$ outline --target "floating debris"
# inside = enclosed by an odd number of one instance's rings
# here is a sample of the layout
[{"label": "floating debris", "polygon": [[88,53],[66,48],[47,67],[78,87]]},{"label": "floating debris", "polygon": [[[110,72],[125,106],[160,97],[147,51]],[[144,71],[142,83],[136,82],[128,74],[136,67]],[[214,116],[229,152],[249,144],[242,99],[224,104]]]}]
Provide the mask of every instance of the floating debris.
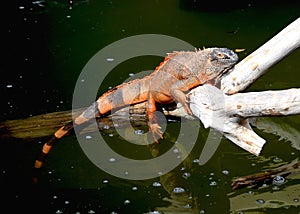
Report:
[{"label": "floating debris", "polygon": [[235,52],[240,53],[238,52],[243,52],[247,49],[242,48],[239,48],[235,49]]},{"label": "floating debris", "polygon": [[8,88],[12,88],[14,86],[10,84],[5,86]]}]

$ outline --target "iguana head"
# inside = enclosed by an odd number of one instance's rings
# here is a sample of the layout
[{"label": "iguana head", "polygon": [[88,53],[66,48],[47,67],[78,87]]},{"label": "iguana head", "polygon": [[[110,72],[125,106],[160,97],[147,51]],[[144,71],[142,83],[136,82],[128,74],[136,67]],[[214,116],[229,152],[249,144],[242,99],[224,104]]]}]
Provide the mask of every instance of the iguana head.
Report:
[{"label": "iguana head", "polygon": [[[237,62],[238,61],[238,57],[236,53],[235,53],[231,50],[227,48],[220,48],[214,47],[212,48],[208,48],[198,52],[198,54],[201,53],[202,57],[200,55],[200,61],[202,61],[204,66],[204,67],[200,68],[200,72],[204,73],[205,76],[209,79],[214,79],[219,77],[224,73],[234,66]],[[204,61],[203,63],[203,59],[204,57]]]}]

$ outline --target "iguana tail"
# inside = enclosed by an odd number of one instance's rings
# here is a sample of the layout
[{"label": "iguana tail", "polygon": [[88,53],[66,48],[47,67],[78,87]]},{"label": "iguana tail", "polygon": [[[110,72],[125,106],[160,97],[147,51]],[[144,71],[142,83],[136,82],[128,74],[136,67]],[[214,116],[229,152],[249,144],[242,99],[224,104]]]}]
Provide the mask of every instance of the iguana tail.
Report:
[{"label": "iguana tail", "polygon": [[44,144],[41,152],[37,159],[36,159],[34,167],[37,169],[41,168],[42,165],[49,152],[55,143],[60,139],[71,132],[74,128],[74,126],[79,126],[83,124],[93,118],[100,116],[109,112],[114,109],[122,108],[127,105],[138,103],[147,100],[148,93],[149,89],[149,76],[147,76],[142,79],[133,80],[127,83],[124,83],[114,88],[100,96],[96,102],[95,102],[89,107],[79,116],[62,127],[54,133],[53,137]]}]

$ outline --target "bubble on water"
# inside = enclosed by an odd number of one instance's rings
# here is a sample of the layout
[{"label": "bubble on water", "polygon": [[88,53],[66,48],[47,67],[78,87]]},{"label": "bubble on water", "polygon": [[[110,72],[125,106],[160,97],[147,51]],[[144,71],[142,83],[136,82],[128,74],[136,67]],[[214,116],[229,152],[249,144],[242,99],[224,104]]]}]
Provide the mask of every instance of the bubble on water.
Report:
[{"label": "bubble on water", "polygon": [[58,210],[54,213],[59,214],[63,213],[62,210]]},{"label": "bubble on water", "polygon": [[273,160],[273,162],[277,163],[282,162],[282,159],[278,158],[280,157],[275,157]]},{"label": "bubble on water", "polygon": [[112,162],[110,163],[116,162],[116,159],[112,157],[113,158],[109,158],[109,162]]},{"label": "bubble on water", "polygon": [[161,187],[161,183],[159,182],[155,182],[151,185],[154,187]]},{"label": "bubble on water", "polygon": [[110,57],[105,60],[108,62],[113,62],[114,60],[115,59]]},{"label": "bubble on water", "polygon": [[103,129],[107,129],[106,130],[110,129],[110,126],[109,125],[105,125],[104,127],[103,125]]},{"label": "bubble on water", "polygon": [[175,153],[179,153],[179,150],[176,148],[174,148],[173,151]]},{"label": "bubble on water", "polygon": [[143,130],[135,130],[135,134],[137,135],[141,135],[145,133],[144,132]]},{"label": "bubble on water", "polygon": [[273,184],[278,186],[282,185],[285,181],[285,178],[279,175],[275,176],[273,179],[273,183],[272,181]]},{"label": "bubble on water", "polygon": [[88,135],[84,137],[87,139],[92,139],[92,136]]},{"label": "bubble on water", "polygon": [[274,186],[273,185],[272,190],[276,191],[280,190],[279,186]]},{"label": "bubble on water", "polygon": [[187,204],[183,207],[187,209],[189,209],[193,207],[189,204]]},{"label": "bubble on water", "polygon": [[14,86],[11,84],[6,85],[7,88],[12,88]]},{"label": "bubble on water", "polygon": [[132,77],[136,74],[133,73],[129,73],[129,76]]},{"label": "bubble on water", "polygon": [[53,199],[57,199],[58,198],[55,194],[53,197]]},{"label": "bubble on water", "polygon": [[199,163],[199,159],[195,159],[194,158],[193,163]]},{"label": "bubble on water", "polygon": [[89,209],[88,214],[92,214],[97,213],[93,210],[90,210]]},{"label": "bubble on water", "polygon": [[66,206],[67,204],[71,204],[70,203],[69,201],[65,201]]},{"label": "bubble on water", "polygon": [[139,188],[135,186],[133,187],[132,188],[133,191],[137,191],[138,189]]},{"label": "bubble on water", "polygon": [[23,6],[19,6],[20,11],[21,10],[25,9],[25,7]]},{"label": "bubble on water", "polygon": [[262,199],[258,199],[255,201],[259,204],[264,204],[266,202]]},{"label": "bubble on water", "polygon": [[215,181],[211,181],[209,185],[212,186],[216,186],[217,184],[217,182]]},{"label": "bubble on water", "polygon": [[71,16],[69,15],[67,15],[66,18],[71,18]]},{"label": "bubble on water", "polygon": [[228,170],[224,170],[221,172],[225,175],[228,175],[229,173],[229,171]]},{"label": "bubble on water", "polygon": [[182,177],[186,179],[190,177],[191,175],[192,174],[188,172],[184,172],[186,173],[183,173]]},{"label": "bubble on water", "polygon": [[177,193],[176,194],[185,192],[185,189],[181,187],[176,187],[173,189],[173,193]]},{"label": "bubble on water", "polygon": [[295,202],[299,202],[299,198],[294,198],[293,201]]},{"label": "bubble on water", "polygon": [[115,136],[111,133],[107,136],[111,137]]},{"label": "bubble on water", "polygon": [[163,214],[161,213],[163,212],[159,211],[154,210],[156,211],[151,211],[147,214]]},{"label": "bubble on water", "polygon": [[204,214],[205,212],[202,208],[199,212],[200,214]]},{"label": "bubble on water", "polygon": [[103,182],[103,184],[108,184],[109,182],[109,180],[105,179],[101,182]]},{"label": "bubble on water", "polygon": [[131,203],[130,200],[128,200],[128,199],[124,201],[124,205],[126,205]]},{"label": "bubble on water", "polygon": [[248,190],[248,195],[253,195],[254,193],[254,192],[250,190],[249,192]]}]

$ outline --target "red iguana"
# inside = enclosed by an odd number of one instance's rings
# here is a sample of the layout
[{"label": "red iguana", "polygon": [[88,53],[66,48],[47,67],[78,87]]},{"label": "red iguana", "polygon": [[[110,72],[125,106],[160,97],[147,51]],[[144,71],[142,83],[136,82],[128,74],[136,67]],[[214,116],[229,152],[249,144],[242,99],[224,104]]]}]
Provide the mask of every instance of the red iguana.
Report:
[{"label": "red iguana", "polygon": [[42,151],[35,163],[35,168],[40,168],[45,158],[56,141],[70,132],[74,127],[82,124],[93,118],[98,117],[107,113],[114,109],[123,107],[130,104],[134,104],[146,101],[148,102],[146,114],[148,121],[148,125],[154,139],[158,144],[157,134],[160,138],[164,138],[160,127],[157,122],[157,119],[154,113],[156,110],[156,103],[167,104],[175,101],[181,103],[188,114],[193,114],[190,110],[185,92],[197,86],[207,83],[215,85],[223,73],[227,71],[237,63],[238,57],[233,51],[226,48],[207,48],[207,49],[191,51],[181,51],[170,53],[165,57],[164,61],[157,66],[153,73],[140,79],[136,79],[120,85],[105,93],[79,116],[59,129],[49,141],[44,144]]}]

